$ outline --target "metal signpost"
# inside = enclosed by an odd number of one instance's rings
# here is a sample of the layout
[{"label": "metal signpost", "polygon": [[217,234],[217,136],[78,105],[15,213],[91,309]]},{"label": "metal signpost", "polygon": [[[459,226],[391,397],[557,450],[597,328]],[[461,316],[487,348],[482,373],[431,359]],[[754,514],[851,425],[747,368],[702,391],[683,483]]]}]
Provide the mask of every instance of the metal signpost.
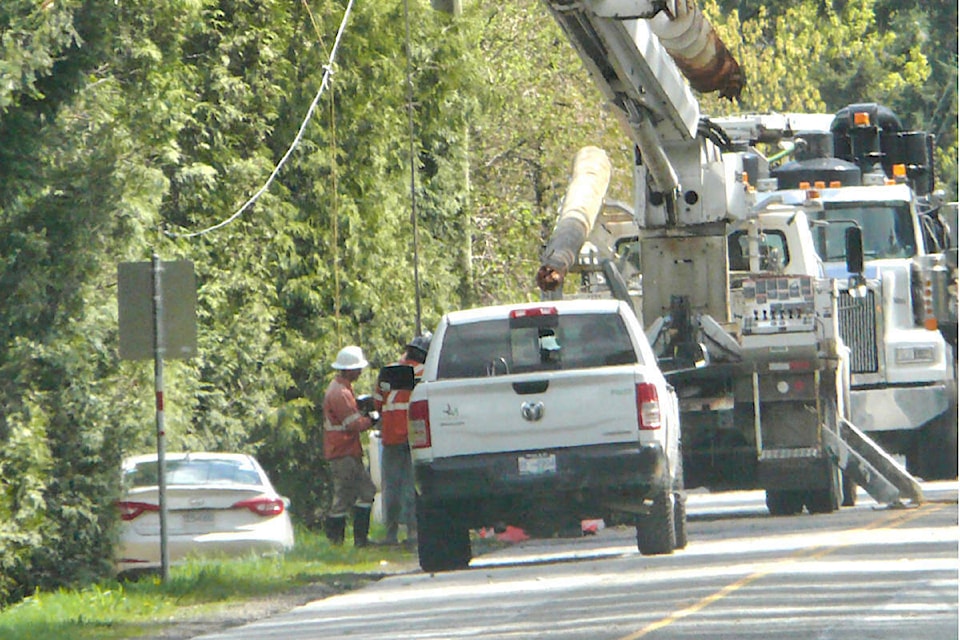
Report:
[{"label": "metal signpost", "polygon": [[118,302],[120,341],[120,358],[125,359],[155,359],[155,387],[161,568],[163,582],[169,578],[169,559],[167,527],[163,357],[186,358],[196,355],[196,288],[193,264],[189,261],[162,262],[155,253],[151,262],[121,263],[118,268]]}]

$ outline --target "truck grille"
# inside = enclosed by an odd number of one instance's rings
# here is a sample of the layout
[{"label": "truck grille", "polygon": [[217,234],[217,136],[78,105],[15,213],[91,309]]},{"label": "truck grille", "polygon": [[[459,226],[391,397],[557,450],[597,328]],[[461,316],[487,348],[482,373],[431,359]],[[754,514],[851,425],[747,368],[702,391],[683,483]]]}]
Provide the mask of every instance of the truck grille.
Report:
[{"label": "truck grille", "polygon": [[868,289],[864,298],[854,297],[844,290],[840,292],[839,305],[839,331],[844,342],[851,350],[851,373],[876,373],[879,369],[876,334],[876,320],[874,316],[874,291]]}]

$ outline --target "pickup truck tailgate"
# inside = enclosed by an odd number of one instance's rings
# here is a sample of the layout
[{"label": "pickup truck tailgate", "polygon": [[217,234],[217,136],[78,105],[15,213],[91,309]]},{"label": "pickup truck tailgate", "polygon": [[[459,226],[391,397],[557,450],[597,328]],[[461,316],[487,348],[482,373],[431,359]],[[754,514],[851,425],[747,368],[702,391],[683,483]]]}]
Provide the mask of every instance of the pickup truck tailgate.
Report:
[{"label": "pickup truck tailgate", "polygon": [[490,453],[629,442],[636,442],[638,438],[636,384],[642,381],[642,367],[630,365],[592,369],[506,376],[436,381],[426,385],[426,396],[429,406],[433,458]]}]

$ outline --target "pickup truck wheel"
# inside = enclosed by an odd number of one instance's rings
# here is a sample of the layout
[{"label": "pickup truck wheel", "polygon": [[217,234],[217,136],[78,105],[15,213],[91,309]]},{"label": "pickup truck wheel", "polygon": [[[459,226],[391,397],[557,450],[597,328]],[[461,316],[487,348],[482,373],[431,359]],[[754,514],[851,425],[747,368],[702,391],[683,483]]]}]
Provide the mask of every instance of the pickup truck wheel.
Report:
[{"label": "pickup truck wheel", "polygon": [[675,513],[674,497],[671,491],[667,489],[659,493],[654,499],[649,513],[639,516],[636,527],[638,549],[642,555],[660,555],[672,553],[677,546],[675,523],[674,517]]},{"label": "pickup truck wheel", "polygon": [[801,513],[804,503],[804,494],[802,491],[790,490],[774,490],[768,489],[766,492],[766,505],[771,515],[778,516],[795,515]]},{"label": "pickup truck wheel", "polygon": [[674,493],[674,503],[673,514],[675,537],[675,549],[684,549],[687,545],[688,540],[687,533],[687,520],[685,504],[685,500],[681,494]]},{"label": "pickup truck wheel", "polygon": [[453,516],[441,507],[427,507],[419,499],[417,502],[418,544],[419,564],[424,571],[432,573],[468,568],[471,557],[471,548],[468,528],[459,524]]}]

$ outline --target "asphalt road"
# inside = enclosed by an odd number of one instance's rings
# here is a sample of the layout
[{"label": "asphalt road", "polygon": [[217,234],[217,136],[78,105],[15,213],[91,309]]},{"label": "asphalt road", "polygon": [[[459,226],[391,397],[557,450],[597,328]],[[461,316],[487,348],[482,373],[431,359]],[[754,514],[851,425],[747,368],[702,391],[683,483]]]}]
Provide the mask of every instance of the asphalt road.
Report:
[{"label": "asphalt road", "polygon": [[770,518],[765,511],[762,492],[690,495],[689,547],[670,556],[644,557],[637,552],[632,529],[615,527],[586,538],[525,542],[473,559],[470,570],[432,575],[417,573],[387,578],[364,589],[305,605],[285,614],[202,638],[206,640],[349,639],[375,640],[458,639],[655,640],[761,638],[817,640],[956,640],[958,636],[958,529],[957,482],[923,485],[928,502],[919,507],[889,509],[876,504],[861,491],[858,505],[829,515]]}]

